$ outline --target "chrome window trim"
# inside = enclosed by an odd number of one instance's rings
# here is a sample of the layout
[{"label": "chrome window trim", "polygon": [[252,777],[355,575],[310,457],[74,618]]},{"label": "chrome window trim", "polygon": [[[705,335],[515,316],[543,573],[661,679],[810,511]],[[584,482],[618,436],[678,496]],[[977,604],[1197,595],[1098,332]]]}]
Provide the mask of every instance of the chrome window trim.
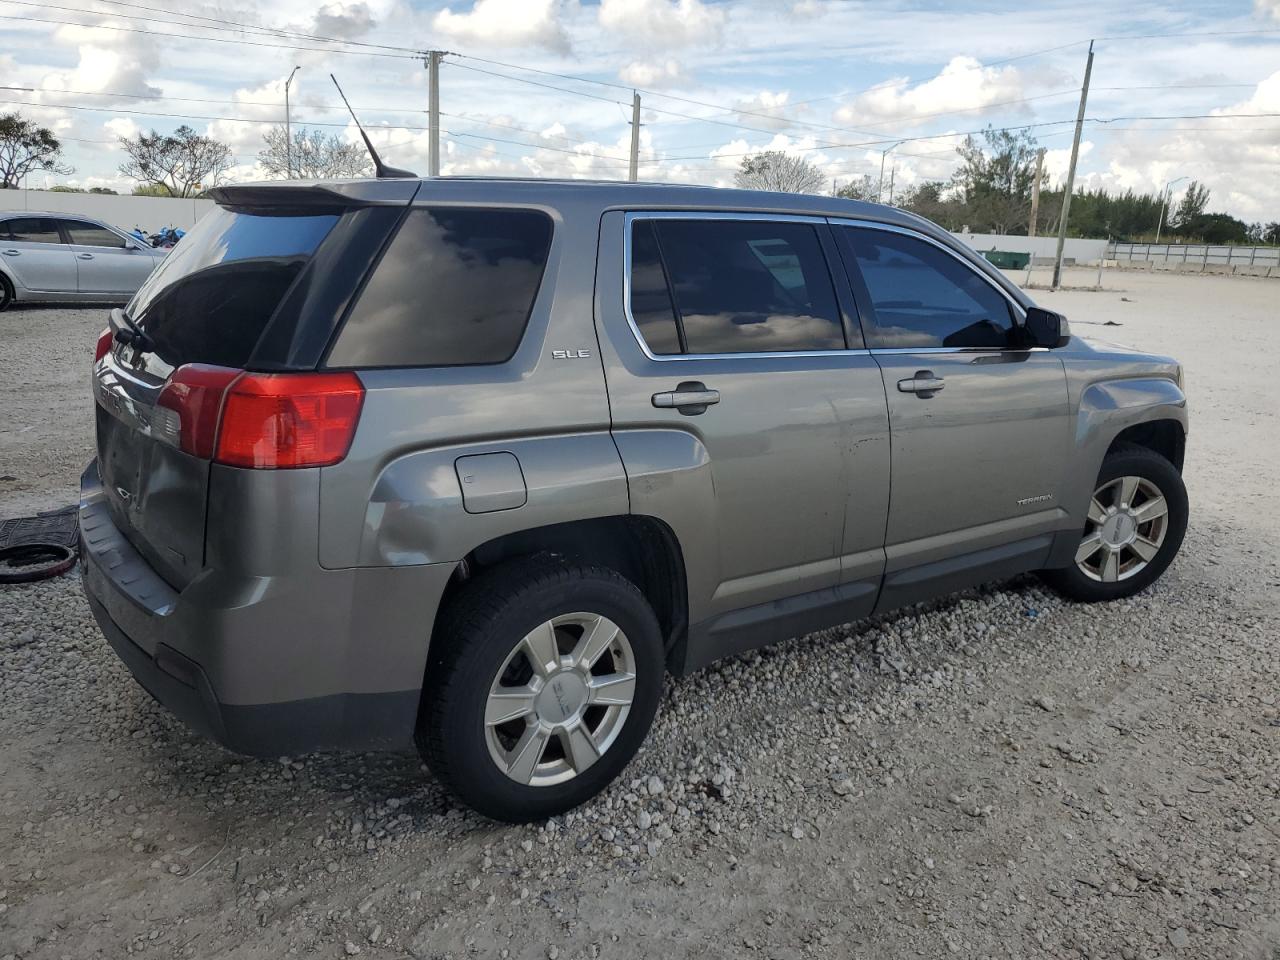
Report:
[{"label": "chrome window trim", "polygon": [[[1011,295],[1007,290],[984,273],[976,269],[960,253],[934,238],[915,230],[895,225],[851,218],[826,218],[829,225],[877,230],[899,234],[925,242],[945,252],[986,283],[1006,300],[1013,311],[1015,326],[1025,324],[1026,311]],[[871,354],[946,353],[973,352],[997,354],[1048,351],[1046,347],[1015,348],[1009,347],[923,347],[919,348],[903,347],[892,348],[882,347],[868,348]]]},{"label": "chrome window trim", "polygon": [[[691,210],[687,211],[664,210],[660,211],[626,211],[624,216],[623,235],[623,301],[624,315],[636,342],[646,357],[656,362],[744,359],[811,358],[870,355],[866,348],[797,351],[678,354],[657,355],[650,350],[634,319],[631,309],[632,224],[638,220],[737,220],[775,222],[806,223],[817,226],[829,224],[828,218],[814,215],[779,214],[730,211]],[[833,284],[839,281],[832,276]]]}]

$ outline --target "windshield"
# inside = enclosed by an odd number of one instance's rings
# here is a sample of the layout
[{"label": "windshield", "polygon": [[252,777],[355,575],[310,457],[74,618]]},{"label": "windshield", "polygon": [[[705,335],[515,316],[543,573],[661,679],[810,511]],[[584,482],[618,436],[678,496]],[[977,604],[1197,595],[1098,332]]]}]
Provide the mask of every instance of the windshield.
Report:
[{"label": "windshield", "polygon": [[154,356],[173,368],[192,361],[241,368],[247,363],[270,318],[300,271],[337,221],[337,214],[297,214],[282,211],[238,212],[219,207],[204,216],[163,261],[131,300],[126,312],[155,344]]}]

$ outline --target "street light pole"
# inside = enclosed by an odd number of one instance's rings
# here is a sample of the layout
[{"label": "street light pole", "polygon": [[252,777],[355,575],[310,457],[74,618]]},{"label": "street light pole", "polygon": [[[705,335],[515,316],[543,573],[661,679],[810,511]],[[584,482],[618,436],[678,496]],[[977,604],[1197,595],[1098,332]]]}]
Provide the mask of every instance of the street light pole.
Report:
[{"label": "street light pole", "polygon": [[292,157],[291,124],[289,98],[289,91],[292,80],[301,66],[296,64],[286,81],[284,90],[285,96],[285,118],[286,140],[286,179],[292,179],[293,174],[292,165]]},{"label": "street light pole", "polygon": [[1173,185],[1189,178],[1188,175],[1171,180],[1166,183],[1162,196],[1162,201],[1155,242],[1159,243],[1163,224],[1165,217],[1171,189]]},{"label": "street light pole", "polygon": [[882,202],[883,197],[884,175],[884,167],[887,154],[897,147],[908,141],[902,140],[895,143],[881,151],[882,155],[877,193],[877,202]]}]

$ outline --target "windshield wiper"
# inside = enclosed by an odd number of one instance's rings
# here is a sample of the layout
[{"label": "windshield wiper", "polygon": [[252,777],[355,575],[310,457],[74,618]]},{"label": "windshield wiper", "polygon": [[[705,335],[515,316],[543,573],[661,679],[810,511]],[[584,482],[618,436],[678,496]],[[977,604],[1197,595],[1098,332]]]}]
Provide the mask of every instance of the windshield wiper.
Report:
[{"label": "windshield wiper", "polygon": [[117,326],[114,335],[114,339],[121,344],[132,346],[137,353],[145,353],[152,352],[155,348],[154,342],[121,307],[112,311],[114,317],[118,317],[123,323],[124,327]]}]

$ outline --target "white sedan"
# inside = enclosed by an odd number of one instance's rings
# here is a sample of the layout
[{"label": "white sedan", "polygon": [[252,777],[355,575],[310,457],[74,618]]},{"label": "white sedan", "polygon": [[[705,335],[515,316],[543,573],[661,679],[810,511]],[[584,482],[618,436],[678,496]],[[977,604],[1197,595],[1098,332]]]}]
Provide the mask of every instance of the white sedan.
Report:
[{"label": "white sedan", "polygon": [[13,302],[127,302],[168,251],[151,248],[147,243],[116,228],[89,218],[64,214],[10,211],[0,212],[0,311]]}]

